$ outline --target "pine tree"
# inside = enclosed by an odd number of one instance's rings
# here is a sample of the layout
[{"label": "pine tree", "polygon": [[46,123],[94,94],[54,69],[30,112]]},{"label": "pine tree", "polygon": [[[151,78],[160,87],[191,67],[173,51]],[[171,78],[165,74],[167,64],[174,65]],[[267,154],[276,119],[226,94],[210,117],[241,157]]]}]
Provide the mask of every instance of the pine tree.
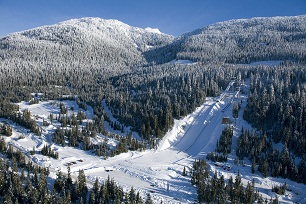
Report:
[{"label": "pine tree", "polygon": [[70,190],[68,190],[65,196],[64,201],[65,204],[71,204],[71,195]]},{"label": "pine tree", "polygon": [[182,174],[183,176],[187,176],[186,169],[186,167],[184,166]]},{"label": "pine tree", "polygon": [[218,203],[220,204],[224,204],[226,203],[227,193],[225,189],[225,184],[224,177],[223,175],[219,178],[218,183],[218,190],[217,194],[218,192],[217,198],[218,196]]},{"label": "pine tree", "polygon": [[75,180],[75,181],[72,186],[71,195],[71,201],[73,202],[77,201],[80,197],[80,193],[79,195],[80,192],[78,188],[79,187],[78,180]]},{"label": "pine tree", "polygon": [[136,203],[138,204],[142,204],[143,202],[143,201],[139,193],[139,190],[136,195]]},{"label": "pine tree", "polygon": [[267,177],[268,175],[268,163],[267,159],[265,159],[263,164],[263,168],[262,173],[264,177]]},{"label": "pine tree", "polygon": [[53,185],[53,187],[57,192],[61,192],[61,191],[63,188],[65,184],[65,180],[63,175],[61,171],[58,171],[57,173],[57,177]]},{"label": "pine tree", "polygon": [[129,195],[129,199],[130,203],[135,203],[136,199],[136,196],[134,188],[132,187],[130,190]]},{"label": "pine tree", "polygon": [[71,172],[70,165],[68,165],[67,168],[67,177],[65,183],[65,189],[67,190],[71,190],[73,182],[71,176]]},{"label": "pine tree", "polygon": [[145,203],[146,204],[153,204],[153,201],[150,194],[148,192],[147,197]]},{"label": "pine tree", "polygon": [[79,170],[78,179],[78,188],[77,188],[79,192],[78,195],[79,193],[80,197],[82,197],[85,202],[86,200],[86,198],[88,190],[86,183],[86,177],[83,169],[81,170]]},{"label": "pine tree", "polygon": [[96,195],[94,191],[91,191],[90,194],[89,200],[89,204],[95,204],[96,202]]},{"label": "pine tree", "polygon": [[92,192],[90,192],[94,194],[94,198],[95,202],[98,202],[99,198],[99,190],[100,188],[98,178],[96,178],[94,185],[92,189]]},{"label": "pine tree", "polygon": [[256,165],[255,158],[252,163],[251,170],[253,175],[255,173],[255,169]]},{"label": "pine tree", "polygon": [[240,173],[238,170],[238,173],[235,179],[234,188],[234,200],[235,202],[239,202],[240,204],[243,194],[243,189],[241,179]]},{"label": "pine tree", "polygon": [[245,197],[244,202],[247,203],[253,203],[255,201],[254,196],[254,188],[250,183],[249,181],[245,190]]}]

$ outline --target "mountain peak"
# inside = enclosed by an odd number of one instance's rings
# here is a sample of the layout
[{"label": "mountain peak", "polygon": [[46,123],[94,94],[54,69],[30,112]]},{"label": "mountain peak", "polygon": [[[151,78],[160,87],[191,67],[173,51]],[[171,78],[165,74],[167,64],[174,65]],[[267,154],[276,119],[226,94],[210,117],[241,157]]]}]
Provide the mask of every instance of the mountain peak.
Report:
[{"label": "mountain peak", "polygon": [[145,30],[152,33],[162,34],[164,33],[160,32],[161,31],[157,28],[154,28],[149,27],[145,28]]},{"label": "mountain peak", "polygon": [[72,19],[65,21],[59,23],[59,25],[71,25],[84,27],[85,26],[103,26],[101,25],[108,26],[121,26],[128,27],[130,26],[118,20],[114,19],[104,19],[97,17],[84,17],[82,18],[76,19]]},{"label": "mountain peak", "polygon": [[[10,34],[7,38],[0,39],[0,47],[13,47],[17,50],[27,50],[27,60],[38,59],[36,64],[32,66],[42,66],[39,62],[47,61],[57,67],[62,66],[53,59],[67,62],[66,67],[89,67],[93,68],[100,67],[109,67],[113,66],[120,67],[128,67],[137,64],[145,63],[146,60],[143,55],[143,52],[167,45],[173,41],[174,37],[172,36],[160,33],[157,29],[146,30],[141,28],[130,26],[118,20],[111,19],[107,20],[93,17],[85,17],[87,18],[73,19],[65,21],[52,25],[43,26],[23,31]],[[22,51],[15,56],[19,60],[24,61]],[[48,59],[44,58],[40,55],[41,49],[48,54]],[[75,60],[76,56],[78,60]]]}]

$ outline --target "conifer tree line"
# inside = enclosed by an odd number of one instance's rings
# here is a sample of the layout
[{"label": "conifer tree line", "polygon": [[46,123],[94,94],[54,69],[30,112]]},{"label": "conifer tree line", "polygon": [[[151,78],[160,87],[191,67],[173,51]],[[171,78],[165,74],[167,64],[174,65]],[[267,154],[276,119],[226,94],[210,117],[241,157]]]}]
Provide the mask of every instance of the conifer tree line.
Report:
[{"label": "conifer tree line", "polygon": [[[42,134],[41,133],[41,131],[35,120],[31,118],[31,112],[28,110],[27,109],[22,112],[23,113],[19,112],[19,111],[17,106],[13,104],[8,104],[7,100],[5,103],[4,100],[2,106],[4,106],[8,108],[9,109],[4,108],[1,110],[0,111],[0,117],[2,117],[7,118],[20,125],[28,129],[32,132],[38,135]],[[12,134],[11,126],[10,128],[9,125],[3,125],[2,130],[3,133],[2,134],[9,136]]]},{"label": "conifer tree line", "polygon": [[267,132],[271,135],[274,142],[283,142],[294,153],[299,156],[305,156],[306,150],[305,151],[306,139],[306,110],[305,99],[306,89],[305,85],[306,79],[306,70],[305,66],[294,65],[289,67],[265,68],[259,68],[251,75],[250,94],[244,114],[244,118],[251,123],[259,130]]},{"label": "conifer tree line", "polygon": [[254,180],[248,183],[246,187],[243,187],[239,171],[234,179],[231,175],[227,182],[222,174],[219,178],[216,171],[211,178],[209,172],[208,165],[205,160],[195,160],[192,167],[191,176],[191,183],[197,187],[198,199],[198,203],[228,203],[229,201],[232,203],[249,203],[251,204],[255,202],[260,203],[265,203],[268,201],[263,198],[255,188],[255,184]]},{"label": "conifer tree line", "polygon": [[229,154],[231,152],[231,148],[232,142],[233,131],[232,127],[228,126],[226,127],[225,127],[218,141],[217,142],[216,148],[216,152],[223,153],[225,155]]},{"label": "conifer tree line", "polygon": [[[52,137],[52,142],[92,151],[101,156],[111,156],[129,150],[140,150],[148,147],[153,148],[173,124],[174,120],[185,116],[205,101],[206,97],[216,96],[222,92],[233,77],[241,79],[250,79],[250,95],[243,117],[259,132],[242,131],[238,141],[237,156],[241,159],[246,157],[252,160],[255,172],[255,167],[266,176],[280,176],[301,182],[305,181],[306,132],[305,91],[306,76],[305,71],[306,47],[305,21],[306,15],[297,17],[271,18],[259,18],[219,23],[181,36],[175,39],[170,36],[143,34],[139,39],[135,35],[128,39],[120,30],[120,26],[100,33],[101,29],[95,23],[96,19],[86,19],[57,26],[46,27],[13,34],[0,40],[0,116],[11,120],[27,128],[39,136],[42,132],[33,119],[29,111],[19,112],[17,106],[13,104],[24,100],[31,104],[40,103],[31,93],[42,93],[40,100],[65,100],[69,95],[74,101],[77,94],[77,102],[85,111],[87,104],[94,108],[94,121],[81,128],[80,123],[82,116],[67,116],[67,107],[60,106],[61,116],[52,118],[61,123],[62,127],[57,129]],[[129,136],[125,138],[107,133],[104,127],[104,121],[112,122],[100,103],[104,100],[118,122],[111,124],[114,129],[123,129],[123,125],[132,127],[132,131],[138,131],[143,141],[137,141]],[[89,140],[98,133],[117,138],[120,142],[116,150],[107,149],[106,142],[95,146]],[[225,162],[230,143],[230,133],[218,141],[216,157],[212,152],[212,158]],[[257,67],[229,64],[230,63],[248,63],[261,60],[283,60],[281,66],[268,67],[268,66]],[[54,194],[54,203],[72,199],[69,185],[65,191],[60,190],[63,186],[60,181]],[[196,63],[185,65],[176,64],[169,61],[186,59]],[[273,148],[273,143],[282,143],[283,148],[281,152]],[[7,127],[1,127],[1,133],[9,135],[11,130]],[[39,194],[33,191],[29,199],[36,199]],[[239,104],[234,108],[233,117],[236,118]],[[43,152],[49,155],[53,154],[47,146]],[[298,166],[294,165],[296,156],[301,160]],[[29,178],[31,186],[38,185]],[[209,199],[217,199],[213,192]],[[76,22],[80,27],[72,26]],[[153,50],[147,47],[154,46]]]},{"label": "conifer tree line", "polygon": [[[258,165],[260,171],[267,175],[284,176],[303,183],[304,174],[300,173],[305,167],[304,160],[305,154],[304,150],[305,142],[305,66],[289,62],[277,67],[249,67],[226,65],[219,67],[210,64],[192,65],[187,66],[173,64],[144,67],[140,70],[135,69],[132,73],[101,80],[97,85],[89,81],[83,81],[73,80],[69,81],[70,87],[84,85],[87,91],[72,88],[69,90],[63,86],[56,89],[50,84],[51,89],[37,83],[37,87],[28,86],[23,90],[17,84],[28,76],[37,76],[34,72],[25,69],[28,75],[15,75],[21,80],[8,82],[3,76],[3,88],[1,92],[9,97],[2,97],[0,113],[2,117],[20,120],[24,117],[22,113],[16,113],[16,107],[9,102],[17,100],[30,100],[30,87],[43,93],[42,100],[57,99],[68,92],[78,95],[79,103],[92,105],[95,113],[93,128],[86,131],[80,130],[76,134],[83,134],[82,138],[77,139],[73,132],[61,133],[62,136],[54,137],[54,142],[61,144],[65,137],[70,138],[68,145],[95,151],[99,155],[111,156],[122,151],[112,152],[105,150],[104,145],[94,146],[87,142],[91,134],[104,132],[102,122],[108,118],[101,105],[103,97],[117,119],[123,124],[132,126],[146,140],[151,142],[152,146],[156,145],[151,138],[160,138],[171,125],[174,119],[184,116],[202,102],[204,102],[206,96],[214,96],[224,89],[232,76],[241,76],[241,79],[250,79],[250,94],[244,114],[244,118],[265,134],[267,138],[265,144],[277,143],[281,142],[288,149],[289,159],[283,159],[285,164],[273,168],[278,170],[273,173],[272,166],[276,159],[269,161],[272,157],[267,154],[264,158],[252,157],[251,159],[255,166]],[[132,147],[124,144],[130,140],[122,141],[120,148],[123,152]],[[66,124],[75,124],[63,114],[60,120],[66,120]],[[301,164],[293,166],[295,156],[300,157]],[[251,146],[256,144],[249,140],[249,150],[263,148]],[[242,150],[238,150],[236,155],[242,159]],[[134,149],[145,148],[137,143]],[[93,70],[89,75],[93,76],[97,73]],[[29,118],[26,110],[25,119]],[[263,149],[254,151],[262,153]],[[225,161],[223,157],[216,160]],[[270,166],[267,171],[266,165]],[[62,132],[58,130],[55,134]],[[84,144],[77,142],[79,140]]]},{"label": "conifer tree line", "polygon": [[[253,163],[258,165],[258,169],[265,176],[272,175],[291,179],[300,182],[305,183],[306,179],[305,174],[305,158],[306,154],[305,150],[306,140],[306,111],[305,100],[306,88],[305,84],[306,80],[306,71],[305,66],[295,66],[285,67],[284,66],[271,68],[258,68],[251,75],[251,81],[250,94],[244,114],[244,118],[251,123],[253,127],[257,128],[258,132],[243,131],[238,139],[237,156],[242,159],[244,157],[250,158]],[[280,152],[278,149],[273,148],[273,143],[281,143],[283,148]],[[300,162],[296,165],[296,158],[300,158]]]},{"label": "conifer tree line", "polygon": [[[173,123],[173,119],[182,117],[189,113],[205,101],[206,96],[215,96],[219,94],[229,80],[228,76],[224,77],[224,70],[215,70],[209,67],[203,66],[194,66],[189,70],[185,66],[171,65],[161,65],[163,66],[150,67],[143,69],[141,73],[135,73],[127,74],[123,77],[116,77],[112,78],[117,88],[107,102],[110,106],[114,116],[124,123],[133,127],[140,133],[143,138],[147,140],[151,138],[161,138]],[[134,77],[140,75],[145,78],[136,81]]]},{"label": "conifer tree line", "polygon": [[[146,147],[143,143],[134,138],[132,138],[131,133],[126,136],[122,136],[112,133],[108,133],[106,138],[101,142],[97,144],[92,143],[89,139],[97,137],[94,130],[90,131],[88,125],[84,128],[79,129],[77,126],[72,126],[71,129],[63,129],[59,126],[52,135],[52,140],[53,142],[62,146],[66,146],[77,147],[85,151],[90,151],[98,156],[102,156],[105,158],[114,156],[121,153],[126,152],[129,150],[142,150]],[[107,145],[107,141],[112,138],[119,142],[116,148],[112,148]]]},{"label": "conifer tree line", "polygon": [[[101,102],[104,98],[119,122],[132,126],[146,141],[162,137],[172,124],[174,119],[184,116],[204,101],[206,96],[214,96],[220,93],[231,76],[237,76],[237,68],[223,63],[247,63],[260,60],[287,60],[301,63],[305,63],[305,16],[279,18],[255,18],[247,20],[231,21],[215,24],[187,34],[173,40],[171,36],[146,33],[139,35],[139,29],[131,28],[131,38],[127,39],[120,29],[129,27],[120,22],[92,18],[76,19],[57,25],[44,27],[13,34],[0,40],[0,67],[1,101],[19,102],[21,100],[31,101],[30,92],[39,92],[43,93],[42,99],[57,99],[67,94],[78,95],[82,104],[91,104],[96,110],[101,106]],[[164,60],[170,61],[177,59],[186,59],[201,63],[194,65],[157,64]],[[153,46],[152,50],[144,47],[148,45]],[[6,107],[3,108],[7,113]]]},{"label": "conifer tree line", "polygon": [[0,124],[0,135],[11,136],[12,134],[12,127],[6,124]]},{"label": "conifer tree line", "polygon": [[8,147],[3,138],[1,136],[0,141],[0,153],[1,157],[0,162],[0,203],[27,203],[31,204],[42,203],[46,204],[61,203],[77,203],[75,204],[88,203],[92,204],[99,203],[129,203],[133,204],[152,203],[152,200],[149,194],[144,200],[134,188],[131,188],[129,192],[124,192],[122,188],[117,185],[114,180],[109,177],[103,182],[95,181],[92,189],[88,188],[84,170],[79,170],[77,178],[73,180],[70,170],[70,165],[67,169],[67,175],[58,170],[56,179],[50,183],[49,173],[49,169],[35,165],[30,161],[19,151],[14,149],[10,144]]},{"label": "conifer tree line", "polygon": [[44,146],[41,151],[41,154],[47,156],[49,156],[55,159],[58,159],[58,153],[51,149],[51,147],[47,145],[44,145]]},{"label": "conifer tree line", "polygon": [[[103,120],[108,120],[108,116],[101,106],[101,101],[104,99],[114,115],[120,122],[126,126],[131,125],[134,131],[138,131],[146,142],[153,138],[161,138],[166,131],[171,127],[174,118],[179,118],[189,113],[202,103],[204,102],[207,96],[216,96],[225,88],[231,77],[237,75],[239,69],[229,65],[218,68],[214,65],[191,65],[187,67],[182,65],[166,64],[166,65],[143,67],[135,70],[131,73],[108,78],[104,75],[101,70],[95,69],[89,71],[85,69],[81,72],[74,73],[63,70],[55,77],[54,70],[41,68],[49,74],[38,76],[34,70],[24,69],[18,71],[10,70],[10,72],[16,73],[15,80],[11,80],[10,77],[3,77],[9,73],[4,71],[0,82],[3,87],[1,90],[1,103],[0,116],[7,118],[17,118],[23,117],[23,113],[18,116],[13,116],[17,108],[10,102],[31,101],[31,92],[42,93],[41,101],[52,99],[64,99],[62,95],[78,95],[78,104],[87,104],[92,106],[94,110],[95,126],[99,126],[97,133],[103,133],[101,122]],[[64,126],[69,122],[69,118],[62,114],[59,120],[65,121]],[[81,74],[87,72],[86,77]],[[243,70],[242,77],[246,74]],[[30,81],[27,78],[35,79]],[[88,78],[94,80],[86,80]],[[66,76],[63,81],[63,76]]]},{"label": "conifer tree line", "polygon": [[[61,126],[56,129],[52,135],[52,142],[53,142],[62,146],[66,146],[77,147],[85,151],[90,151],[94,153],[98,156],[102,156],[105,158],[119,154],[125,152],[129,150],[141,150],[145,148],[145,145],[140,141],[132,137],[132,133],[131,131],[125,136],[121,136],[117,134],[106,131],[104,125],[104,118],[103,114],[99,119],[97,115],[95,115],[92,122],[88,122],[84,125],[80,125],[83,123],[82,121],[86,116],[83,111],[78,111],[77,115],[73,114],[69,115],[67,113],[67,107],[62,103],[60,103],[60,114],[57,116],[50,115],[49,118],[52,118],[53,122],[60,121]],[[105,139],[97,144],[90,141],[92,139],[97,137],[97,133],[102,133]],[[107,143],[109,139],[115,139],[120,143],[115,147],[117,148],[111,147]],[[121,125],[117,123],[109,121],[114,130],[116,130],[116,127],[121,127],[118,129],[122,129]],[[48,156],[56,158],[58,155],[50,152]]]},{"label": "conifer tree line", "polygon": [[227,126],[223,129],[222,133],[217,141],[215,152],[211,152],[207,153],[206,158],[207,159],[216,162],[227,162],[227,157],[228,155],[231,151],[232,140],[233,134],[233,130],[231,126]]},{"label": "conifer tree line", "polygon": [[[35,128],[35,122],[31,122],[28,111],[24,113],[16,113],[17,107],[10,102],[17,102],[23,100],[30,100],[32,91],[43,93],[41,100],[56,99],[61,99],[63,95],[68,93],[78,95],[79,103],[92,105],[95,114],[94,127],[87,133],[103,133],[103,120],[109,118],[101,106],[101,100],[105,99],[114,116],[123,124],[132,126],[146,140],[154,146],[153,139],[162,137],[163,133],[171,127],[174,118],[179,118],[187,114],[204,101],[207,96],[215,96],[222,91],[233,76],[239,76],[243,79],[250,79],[250,94],[244,114],[244,118],[265,134],[268,139],[275,143],[282,142],[288,150],[290,159],[273,174],[268,170],[271,175],[280,175],[277,172],[285,172],[280,174],[290,178],[294,176],[288,176],[288,172],[293,175],[296,170],[293,171],[293,158],[298,155],[303,162],[305,141],[305,69],[304,65],[287,62],[277,67],[250,67],[226,65],[219,67],[213,64],[181,65],[169,64],[144,67],[134,70],[130,73],[107,78],[97,69],[87,73],[86,77],[94,80],[82,80],[81,72],[67,74],[67,70],[62,70],[62,74],[55,77],[55,73],[40,76],[40,80],[27,80],[37,77],[37,73],[29,69],[22,69],[26,74],[17,73],[14,77],[19,80],[12,80],[12,76],[4,70],[1,75],[3,80],[0,81],[3,86],[1,90],[0,109],[0,117],[6,117],[25,125],[28,120],[30,130],[39,132],[39,128]],[[90,136],[83,140],[86,144],[79,147],[86,149],[93,149],[99,155],[103,155],[105,151],[103,145],[95,148],[86,142]],[[71,146],[79,146],[77,137],[72,138],[68,132],[57,138],[71,137]],[[67,119],[64,113],[60,120],[73,124],[73,120]],[[261,166],[272,165],[272,161],[266,161],[259,166],[261,172]],[[302,169],[306,166],[301,162],[295,169]],[[255,164],[266,159],[255,158]],[[126,151],[129,147],[121,144],[122,150]],[[54,138],[54,142],[61,144],[60,140]],[[302,177],[293,180],[303,181]],[[52,73],[52,69],[45,72]],[[107,152],[109,156],[115,154]],[[61,76],[66,76],[65,81]],[[9,71],[15,73],[14,69]],[[140,144],[139,148],[144,148]]]},{"label": "conifer tree line", "polygon": [[184,59],[199,62],[211,62],[217,64],[221,62],[238,64],[243,63],[249,63],[258,61],[275,60],[292,60],[304,64],[306,59],[305,34],[306,29],[305,25],[306,15],[301,16],[245,19],[233,20],[217,23],[194,31],[181,36],[172,43],[161,48],[150,50],[146,52],[148,60],[156,60],[161,63],[167,62],[173,59]]}]

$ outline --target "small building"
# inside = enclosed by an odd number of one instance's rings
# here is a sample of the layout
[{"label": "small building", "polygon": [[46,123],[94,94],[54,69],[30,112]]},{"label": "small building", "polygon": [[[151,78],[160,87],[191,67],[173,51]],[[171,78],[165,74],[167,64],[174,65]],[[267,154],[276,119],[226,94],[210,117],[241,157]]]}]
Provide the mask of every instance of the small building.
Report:
[{"label": "small building", "polygon": [[223,117],[222,120],[222,124],[230,124],[230,120],[229,117]]}]

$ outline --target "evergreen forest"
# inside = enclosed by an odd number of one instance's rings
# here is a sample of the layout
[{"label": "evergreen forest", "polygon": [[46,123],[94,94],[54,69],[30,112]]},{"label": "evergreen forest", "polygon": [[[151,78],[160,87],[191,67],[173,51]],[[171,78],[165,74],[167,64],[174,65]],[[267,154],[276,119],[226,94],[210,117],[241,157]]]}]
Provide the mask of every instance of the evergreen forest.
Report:
[{"label": "evergreen forest", "polygon": [[[77,19],[12,34],[0,39],[0,116],[24,127],[34,134],[39,136],[42,132],[29,111],[20,112],[16,103],[23,101],[33,104],[50,100],[73,100],[85,110],[88,104],[93,108],[93,120],[84,126],[80,126],[85,117],[82,112],[71,116],[67,115],[67,107],[60,105],[60,115],[50,115],[50,120],[58,121],[61,125],[52,133],[52,143],[81,149],[108,158],[130,150],[143,150],[157,147],[158,143],[173,125],[175,119],[179,119],[194,111],[209,97],[219,96],[233,78],[242,81],[249,82],[249,95],[243,117],[252,126],[253,130],[241,130],[236,151],[239,160],[248,159],[264,177],[269,176],[287,178],[306,185],[306,16],[261,18],[228,21],[211,25],[183,35],[176,38],[167,34],[149,33],[142,29],[129,26],[116,20],[104,20],[96,18]],[[82,169],[77,178],[71,178],[69,165],[65,173],[58,171],[57,178],[50,181],[48,169],[26,161],[26,157],[0,139],[0,203],[94,203],[153,203],[150,193],[143,199],[132,187],[127,193],[110,178],[103,182],[96,181],[89,189]],[[205,203],[215,202],[225,203],[229,200],[234,203],[264,203],[251,180],[245,188],[241,184],[239,171],[235,179],[231,178],[226,182],[224,178],[215,175],[209,178],[206,161],[194,161],[191,174],[191,183],[197,187],[198,201]],[[206,155],[208,160],[226,162],[227,156],[231,151],[233,131],[229,128],[225,128],[217,143],[216,151]],[[98,133],[119,141],[117,148],[111,149],[104,143],[97,145],[90,142]],[[131,126],[131,131],[126,133],[126,137],[107,132],[104,126],[106,120],[114,129],[124,132],[124,126]],[[56,159],[58,155],[47,144],[40,153]],[[11,136],[12,130],[8,124],[0,124],[0,135]],[[102,105],[103,101],[119,123],[112,123]],[[269,66],[251,64],[260,61],[280,61],[279,65]],[[241,106],[237,102],[232,117],[237,118]],[[141,138],[132,138],[132,131],[137,132]],[[32,93],[41,93],[39,100],[33,97]],[[189,64],[175,63],[180,60],[189,60]],[[275,148],[276,144],[283,149]]]}]

